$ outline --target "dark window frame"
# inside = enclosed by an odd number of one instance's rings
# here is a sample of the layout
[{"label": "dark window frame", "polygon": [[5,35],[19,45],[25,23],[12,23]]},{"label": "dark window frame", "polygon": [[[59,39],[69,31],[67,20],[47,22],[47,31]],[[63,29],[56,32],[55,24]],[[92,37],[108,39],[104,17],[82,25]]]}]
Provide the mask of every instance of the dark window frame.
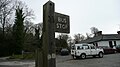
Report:
[{"label": "dark window frame", "polygon": [[113,48],[113,44],[112,41],[109,41],[109,44],[110,48]]}]

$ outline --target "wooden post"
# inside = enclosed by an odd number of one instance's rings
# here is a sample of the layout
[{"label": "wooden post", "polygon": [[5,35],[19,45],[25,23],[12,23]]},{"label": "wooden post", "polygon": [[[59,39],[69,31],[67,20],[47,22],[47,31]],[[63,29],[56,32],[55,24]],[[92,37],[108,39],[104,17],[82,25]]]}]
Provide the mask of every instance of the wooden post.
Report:
[{"label": "wooden post", "polygon": [[69,17],[70,16],[59,13],[56,13],[54,7],[55,6],[54,3],[49,0],[46,4],[43,5],[43,27],[42,36],[43,34],[42,39],[42,52],[39,53],[39,51],[37,52],[38,56],[36,57],[40,58],[35,60],[37,60],[36,63],[36,67],[56,67],[56,57],[55,42],[55,32],[66,33],[70,33]]},{"label": "wooden post", "polygon": [[55,28],[54,23],[54,3],[50,1],[47,2],[47,3],[43,5],[43,41],[42,39],[43,43],[42,41],[43,47],[43,67],[56,67],[55,54],[56,56],[55,51],[55,33],[54,28],[55,30],[54,26]]},{"label": "wooden post", "polygon": [[36,54],[35,63],[35,67],[43,67],[43,53],[41,49],[39,48],[35,50],[37,51],[35,52]]}]

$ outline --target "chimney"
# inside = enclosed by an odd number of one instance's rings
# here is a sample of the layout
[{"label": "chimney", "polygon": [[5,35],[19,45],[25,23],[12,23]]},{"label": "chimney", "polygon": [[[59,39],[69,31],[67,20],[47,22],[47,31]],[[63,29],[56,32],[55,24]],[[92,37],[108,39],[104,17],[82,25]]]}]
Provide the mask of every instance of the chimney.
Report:
[{"label": "chimney", "polygon": [[99,31],[95,33],[95,37],[96,36],[102,35],[102,31]]},{"label": "chimney", "polygon": [[120,34],[120,31],[117,31],[118,34]]}]

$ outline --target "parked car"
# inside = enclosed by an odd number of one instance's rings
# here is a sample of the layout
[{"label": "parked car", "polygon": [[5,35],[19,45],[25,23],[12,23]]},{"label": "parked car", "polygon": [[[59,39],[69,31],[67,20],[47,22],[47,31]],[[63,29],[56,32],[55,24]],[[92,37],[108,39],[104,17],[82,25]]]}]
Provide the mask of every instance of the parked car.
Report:
[{"label": "parked car", "polygon": [[107,46],[99,46],[99,48],[103,48],[104,52],[104,54],[112,54],[116,52],[116,49],[111,48]]},{"label": "parked car", "polygon": [[61,55],[69,55],[69,50],[66,48],[62,48],[60,52]]},{"label": "parked car", "polygon": [[120,53],[120,45],[117,45],[116,47],[116,51]]},{"label": "parked car", "polygon": [[90,44],[83,43],[85,44],[75,44],[73,47],[72,45],[71,54],[74,60],[74,58],[78,59],[77,58],[85,59],[87,55],[88,56],[94,56],[92,57],[99,56],[101,59],[103,57],[103,53],[104,53],[103,49],[96,48],[94,45]]}]

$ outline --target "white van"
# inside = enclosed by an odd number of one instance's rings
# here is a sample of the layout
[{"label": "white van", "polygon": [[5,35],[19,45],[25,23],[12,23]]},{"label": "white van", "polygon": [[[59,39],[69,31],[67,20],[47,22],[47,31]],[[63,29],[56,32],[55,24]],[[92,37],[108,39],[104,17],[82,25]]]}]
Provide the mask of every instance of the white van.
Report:
[{"label": "white van", "polygon": [[72,57],[78,59],[76,58],[80,58],[85,59],[87,55],[88,56],[94,56],[92,57],[99,56],[101,59],[103,57],[103,53],[104,53],[103,49],[96,48],[95,46],[91,44],[84,43],[82,44],[74,44],[71,49],[71,53]]}]

